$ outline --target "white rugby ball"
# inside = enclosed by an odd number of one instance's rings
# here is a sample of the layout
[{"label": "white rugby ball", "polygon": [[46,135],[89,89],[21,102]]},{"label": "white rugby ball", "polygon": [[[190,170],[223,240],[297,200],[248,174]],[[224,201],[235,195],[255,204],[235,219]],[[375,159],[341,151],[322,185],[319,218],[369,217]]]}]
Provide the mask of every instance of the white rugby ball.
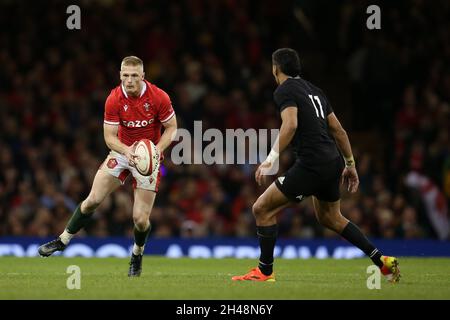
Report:
[{"label": "white rugby ball", "polygon": [[138,157],[135,162],[135,166],[137,170],[140,174],[145,176],[149,176],[158,168],[159,162],[159,155],[157,152],[156,147],[153,142],[148,139],[143,139],[138,142],[135,146],[134,152]]}]

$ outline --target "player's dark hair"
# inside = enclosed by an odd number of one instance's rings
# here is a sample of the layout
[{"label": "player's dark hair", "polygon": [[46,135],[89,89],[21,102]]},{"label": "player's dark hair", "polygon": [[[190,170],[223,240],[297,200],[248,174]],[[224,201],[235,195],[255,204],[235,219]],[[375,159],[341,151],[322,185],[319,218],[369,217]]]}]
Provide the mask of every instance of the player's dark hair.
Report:
[{"label": "player's dark hair", "polygon": [[272,54],[272,61],[274,65],[278,66],[281,72],[289,76],[294,77],[300,75],[301,68],[300,59],[298,53],[294,50],[290,48],[281,48],[277,50]]}]

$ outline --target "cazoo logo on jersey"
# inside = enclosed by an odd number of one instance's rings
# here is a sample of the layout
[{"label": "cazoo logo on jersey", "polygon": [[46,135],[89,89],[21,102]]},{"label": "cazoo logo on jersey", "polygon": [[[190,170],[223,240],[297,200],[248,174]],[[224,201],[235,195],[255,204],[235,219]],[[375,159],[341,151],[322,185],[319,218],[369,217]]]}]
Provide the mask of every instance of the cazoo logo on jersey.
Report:
[{"label": "cazoo logo on jersey", "polygon": [[124,126],[129,127],[138,128],[145,127],[150,124],[154,121],[154,119],[151,119],[147,120],[142,120],[129,121],[123,120],[122,122]]}]

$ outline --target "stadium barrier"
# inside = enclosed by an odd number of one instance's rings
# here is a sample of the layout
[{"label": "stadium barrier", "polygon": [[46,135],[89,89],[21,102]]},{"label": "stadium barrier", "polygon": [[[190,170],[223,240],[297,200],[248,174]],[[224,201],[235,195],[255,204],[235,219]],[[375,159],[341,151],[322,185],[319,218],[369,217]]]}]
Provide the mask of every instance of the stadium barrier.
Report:
[{"label": "stadium barrier", "polygon": [[[171,258],[189,257],[194,258],[258,258],[260,253],[257,239],[215,238],[151,238],[145,249],[145,254],[165,256]],[[344,240],[332,240],[318,239],[314,240],[292,239],[279,239],[275,251],[275,256],[290,259],[326,258],[345,259],[364,257],[364,253]],[[73,239],[69,247],[61,254],[66,257],[80,256],[85,257],[128,257],[131,251],[133,240],[129,238],[115,237],[102,238],[82,237]],[[424,240],[372,240],[381,251],[390,255],[401,256],[432,257],[450,257],[450,241]],[[34,257],[38,255],[37,249],[40,244],[47,242],[51,238],[13,237],[0,237],[0,256]]]}]

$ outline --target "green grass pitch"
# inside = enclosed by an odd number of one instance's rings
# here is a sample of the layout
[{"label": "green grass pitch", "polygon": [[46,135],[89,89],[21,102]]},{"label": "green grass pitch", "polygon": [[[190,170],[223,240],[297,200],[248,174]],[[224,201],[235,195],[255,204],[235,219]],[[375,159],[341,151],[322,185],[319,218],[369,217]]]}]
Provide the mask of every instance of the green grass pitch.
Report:
[{"label": "green grass pitch", "polygon": [[[368,290],[366,285],[367,277],[366,268],[371,262],[367,259],[343,260],[324,259],[294,260],[275,259],[276,282],[231,282],[231,275],[244,273],[256,264],[256,260],[240,259],[172,259],[152,256],[143,258],[143,275],[139,278],[127,278],[128,259],[110,258],[64,258],[60,257],[42,258],[20,258],[4,257],[0,258],[0,299],[187,299],[249,299],[254,300],[265,299],[450,299],[450,259],[414,258],[399,258],[402,275],[400,283],[391,284],[382,279],[381,289]],[[81,289],[69,290],[66,285],[69,275],[66,271],[69,265],[78,265],[81,270]]]}]

